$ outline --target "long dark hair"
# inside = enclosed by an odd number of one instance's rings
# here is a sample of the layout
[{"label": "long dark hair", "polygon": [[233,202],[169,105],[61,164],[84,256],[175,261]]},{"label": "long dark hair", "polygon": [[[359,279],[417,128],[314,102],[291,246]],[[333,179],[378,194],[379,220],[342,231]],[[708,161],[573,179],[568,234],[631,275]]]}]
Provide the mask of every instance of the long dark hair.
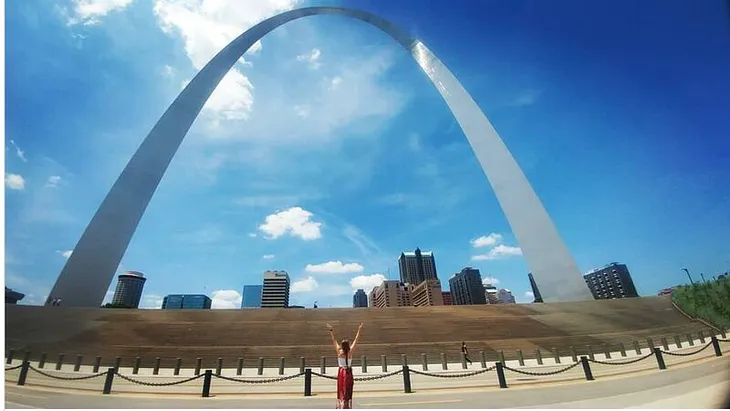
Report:
[{"label": "long dark hair", "polygon": [[349,366],[348,362],[350,349],[350,345],[348,340],[343,340],[341,343],[341,347],[344,355],[345,357],[345,362],[346,366]]}]

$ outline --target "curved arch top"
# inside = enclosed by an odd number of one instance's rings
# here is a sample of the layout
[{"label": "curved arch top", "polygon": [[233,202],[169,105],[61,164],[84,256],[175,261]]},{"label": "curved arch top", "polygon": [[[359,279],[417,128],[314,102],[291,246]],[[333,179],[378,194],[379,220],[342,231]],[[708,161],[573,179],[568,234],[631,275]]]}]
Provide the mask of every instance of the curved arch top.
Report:
[{"label": "curved arch top", "polygon": [[335,7],[308,7],[285,12],[260,22],[239,36],[219,52],[190,82],[168,108],[139,147],[114,184],[83,233],[52,289],[46,304],[54,298],[62,298],[65,307],[96,307],[100,306],[137,226],[168,166],[195,119],[222,78],[251,46],[272,30],[288,22],[311,15],[341,15],[368,23],[387,33],[412,55],[442,96],[461,127],[490,183],[523,252],[524,256],[545,301],[586,300],[592,297],[575,263],[536,194],[507,148],[474,100],[450,71],[424,44],[381,17],[364,11]]}]

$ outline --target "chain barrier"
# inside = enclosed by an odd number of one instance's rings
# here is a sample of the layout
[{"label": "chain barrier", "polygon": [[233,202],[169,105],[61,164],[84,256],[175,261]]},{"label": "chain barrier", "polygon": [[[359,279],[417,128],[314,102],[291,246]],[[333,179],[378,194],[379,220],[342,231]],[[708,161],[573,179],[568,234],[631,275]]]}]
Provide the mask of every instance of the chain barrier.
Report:
[{"label": "chain barrier", "polygon": [[401,369],[390,373],[377,375],[373,376],[363,377],[354,377],[354,381],[362,382],[367,381],[372,381],[389,377],[402,373],[404,371]]},{"label": "chain barrier", "polygon": [[323,374],[322,374],[312,371],[311,373],[312,375],[327,379],[335,380],[338,378],[334,376],[330,376]]},{"label": "chain barrier", "polygon": [[288,376],[269,379],[253,380],[247,380],[230,377],[223,376],[221,375],[213,374],[213,377],[218,378],[224,380],[235,382],[253,384],[257,384],[272,383],[281,382],[299,377],[306,373],[299,373],[292,375]]},{"label": "chain barrier", "polygon": [[730,339],[719,339],[718,337],[717,341],[720,342],[730,342]]},{"label": "chain barrier", "polygon": [[673,356],[689,356],[697,354],[703,351],[712,345],[712,341],[708,343],[703,347],[693,352],[685,353],[677,353],[661,350],[662,353],[665,354]]},{"label": "chain barrier", "polygon": [[653,351],[641,357],[636,358],[631,360],[623,361],[615,361],[617,362],[609,361],[602,361],[588,358],[588,361],[598,364],[609,365],[627,365],[637,363],[646,359],[654,355]]},{"label": "chain barrier", "polygon": [[205,374],[200,374],[183,380],[165,383],[158,383],[148,382],[137,380],[121,374],[115,371],[116,375],[123,379],[136,384],[147,386],[170,386],[177,385],[189,382],[203,377]]},{"label": "chain barrier", "polygon": [[54,379],[70,381],[79,380],[83,380],[96,378],[107,374],[107,371],[103,372],[79,377],[64,377],[56,375],[51,374],[40,370],[32,366],[29,366],[29,369],[41,375]]},{"label": "chain barrier", "polygon": [[579,361],[574,363],[559,370],[548,372],[540,373],[521,370],[509,367],[510,366],[503,365],[503,368],[520,374],[534,376],[549,376],[558,374],[569,370],[577,366],[582,363]]},{"label": "chain barrier", "polygon": [[477,371],[465,373],[457,374],[439,374],[431,373],[410,369],[410,372],[416,374],[430,377],[449,378],[453,378],[468,377],[478,375],[496,369],[496,365],[491,367],[485,368]]},{"label": "chain barrier", "polygon": [[15,370],[21,368],[23,364],[22,363],[16,366],[11,367],[7,367],[6,366],[5,371],[10,371]]}]

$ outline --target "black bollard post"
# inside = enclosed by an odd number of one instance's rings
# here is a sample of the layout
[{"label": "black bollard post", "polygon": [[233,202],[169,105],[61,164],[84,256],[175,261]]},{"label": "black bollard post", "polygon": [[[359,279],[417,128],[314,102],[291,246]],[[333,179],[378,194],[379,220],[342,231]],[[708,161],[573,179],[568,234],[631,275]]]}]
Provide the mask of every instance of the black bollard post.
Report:
[{"label": "black bollard post", "polygon": [[404,392],[407,393],[412,393],[409,368],[407,365],[403,365],[403,372]]},{"label": "black bollard post", "polygon": [[727,337],[726,333],[726,329],[723,327],[720,331],[722,339],[726,339]]},{"label": "black bollard post", "polygon": [[103,394],[110,394],[111,392],[114,377],[116,372],[116,368],[109,368],[107,371],[104,385],[103,390]]},{"label": "black bollard post", "polygon": [[686,338],[687,336],[687,341],[689,345],[690,346],[694,346],[694,339],[691,334],[692,333],[687,333]]},{"label": "black bollard post", "polygon": [[320,373],[322,374],[326,374],[326,357],[324,356],[321,357]]},{"label": "black bollard post", "polygon": [[279,375],[284,375],[285,363],[285,357],[280,357],[279,371]]},{"label": "black bollard post", "polygon": [[655,346],[653,350],[658,364],[658,368],[661,370],[665,370],[666,369],[666,365],[660,348]]},{"label": "black bollard post", "polygon": [[487,358],[486,360],[486,355],[485,351],[480,351],[480,355],[481,367],[483,369],[487,368],[487,363],[486,365]]},{"label": "black bollard post", "polygon": [[552,350],[555,363],[558,364],[562,363],[561,362],[561,360],[559,352],[557,348],[553,348]]},{"label": "black bollard post", "polygon": [[387,359],[386,355],[381,355],[381,364],[382,372],[387,372]]},{"label": "black bollard post", "polygon": [[194,375],[200,375],[202,366],[202,358],[196,358],[196,364],[195,368]]},{"label": "black bollard post", "polygon": [[520,367],[525,365],[523,351],[518,349],[516,352]]},{"label": "black bollard post", "polygon": [[407,356],[406,354],[401,354],[401,364],[402,366],[406,366],[408,365]]},{"label": "black bollard post", "polygon": [[306,365],[306,361],[305,357],[300,357],[300,373],[304,373],[305,371]]},{"label": "black bollard post", "polygon": [[705,342],[705,338],[704,333],[701,329],[698,333],[699,335],[700,342],[704,344]]},{"label": "black bollard post", "polygon": [[577,352],[574,346],[571,346],[571,354],[572,360],[574,363],[578,361]]},{"label": "black bollard post", "polygon": [[43,352],[41,355],[38,366],[39,369],[43,369],[45,365],[47,358],[47,353]]},{"label": "black bollard post", "polygon": [[442,370],[446,370],[448,369],[447,358],[445,353],[441,353]]},{"label": "black bollard post", "polygon": [[264,364],[264,359],[263,357],[259,357],[258,364],[258,368],[257,373],[258,375],[262,375],[263,374]]},{"label": "black bollard post", "polygon": [[604,354],[606,359],[611,359],[611,354],[610,347],[608,345],[604,345]]},{"label": "black bollard post", "polygon": [[712,335],[711,340],[715,353],[716,356],[718,357],[722,356],[722,352],[719,345],[719,342],[716,336]]},{"label": "black bollard post", "polygon": [[29,362],[31,361],[32,353],[31,351],[25,351],[23,359],[23,362],[27,361]]},{"label": "black bollard post", "polygon": [[590,366],[588,359],[586,356],[581,356],[580,358],[584,372],[586,380],[589,381],[595,380],[594,379]]},{"label": "black bollard post", "polygon": [[501,350],[497,352],[498,360],[500,362],[503,364],[505,364],[505,359],[504,354],[502,350]]},{"label": "black bollard post", "polygon": [[161,362],[161,358],[160,357],[156,357],[155,359],[153,371],[153,375],[158,375],[159,373],[160,366]]},{"label": "black bollard post", "polygon": [[422,359],[422,367],[423,371],[428,371],[428,364],[427,355],[426,353],[422,353],[421,355]]},{"label": "black bollard post", "polygon": [[508,388],[506,381],[504,370],[502,362],[497,362],[496,365],[496,369],[500,388]]},{"label": "black bollard post", "polygon": [[304,396],[308,397],[311,396],[311,389],[312,375],[312,371],[310,368],[306,368],[305,371],[304,395]]},{"label": "black bollard post", "polygon": [[115,367],[114,367],[117,372],[121,369],[121,364],[122,358],[118,356],[115,360]]},{"label": "black bollard post", "polygon": [[76,361],[74,367],[74,372],[76,372],[80,371],[80,368],[83,360],[83,356],[81,355],[77,355]]},{"label": "black bollard post", "polygon": [[58,357],[58,360],[55,367],[56,370],[61,370],[64,360],[65,354],[61,353]]},{"label": "black bollard post", "polygon": [[97,356],[95,359],[94,368],[93,366],[93,373],[98,373],[101,365],[102,356]]},{"label": "black bollard post", "polygon": [[242,375],[242,372],[244,364],[244,358],[240,357],[238,359],[237,366],[236,375]]},{"label": "black bollard post", "polygon": [[619,342],[619,347],[620,353],[622,357],[626,357],[627,355],[624,343],[623,342]]},{"label": "black bollard post", "polygon": [[589,359],[594,360],[595,360],[595,357],[592,346],[590,345],[587,346],[588,355]]},{"label": "black bollard post", "polygon": [[543,365],[543,361],[541,352],[539,348],[536,348],[535,351],[535,357],[538,365]]},{"label": "black bollard post", "polygon": [[367,359],[366,355],[362,355],[361,358],[361,365],[362,373],[367,373]]},{"label": "black bollard post", "polygon": [[205,370],[203,386],[202,391],[202,397],[206,398],[210,396],[210,392],[212,377],[212,370]]},{"label": "black bollard post", "polygon": [[21,386],[25,385],[26,380],[28,372],[30,365],[29,361],[23,361],[17,383],[17,385]]},{"label": "black bollard post", "polygon": [[682,344],[681,339],[679,335],[674,335],[674,341],[677,348],[682,348]]},{"label": "black bollard post", "polygon": [[667,351],[669,350],[668,342],[665,336],[661,338],[662,345],[664,350]]},{"label": "black bollard post", "polygon": [[11,364],[13,360],[14,354],[14,350],[10,349],[12,350],[9,350],[7,355],[6,364]]},{"label": "black bollard post", "polygon": [[461,354],[461,359],[462,369],[467,369],[466,354],[462,353]]},{"label": "black bollard post", "polygon": [[179,375],[182,364],[182,358],[178,357],[177,359],[176,357],[176,364],[174,370],[174,375]]},{"label": "black bollard post", "polygon": [[141,363],[142,358],[140,357],[136,357],[135,362],[132,373],[135,375],[138,374]]},{"label": "black bollard post", "polygon": [[641,355],[642,353],[640,346],[638,341],[633,341],[633,346],[635,351],[637,355]]},{"label": "black bollard post", "polygon": [[221,375],[223,366],[223,358],[219,357],[217,360],[216,371],[216,375],[219,376]]}]

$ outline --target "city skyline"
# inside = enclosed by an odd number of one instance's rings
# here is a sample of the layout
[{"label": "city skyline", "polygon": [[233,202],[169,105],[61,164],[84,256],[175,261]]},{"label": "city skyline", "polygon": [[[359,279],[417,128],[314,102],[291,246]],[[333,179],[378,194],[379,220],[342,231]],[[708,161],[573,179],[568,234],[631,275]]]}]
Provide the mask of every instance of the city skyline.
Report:
[{"label": "city skyline", "polygon": [[[165,295],[171,283],[183,283],[175,292],[220,294],[225,304],[269,267],[286,267],[292,276],[292,304],[349,306],[354,278],[370,282],[376,273],[393,278],[398,268],[390,253],[425,245],[439,255],[439,268],[449,274],[468,264],[495,278],[522,302],[530,301],[527,269],[504,217],[442,102],[404,54],[369,28],[319,17],[263,39],[262,48],[238,65],[227,90],[252,92],[252,99],[218,99],[207,106],[170,168],[118,271],[137,268],[149,274],[143,306]],[[405,8],[349,2],[343,6],[367,9],[399,23],[420,37],[454,70],[497,126],[553,218],[583,272],[617,259],[629,265],[640,294],[653,296],[658,289],[687,281],[681,267],[688,267],[695,277],[728,270],[721,233],[727,230],[727,199],[712,194],[728,182],[728,167],[718,160],[728,147],[719,137],[719,97],[707,90],[728,86],[709,65],[691,67],[697,77],[677,77],[683,62],[657,49],[628,61],[617,51],[649,46],[649,39],[635,32],[576,30],[557,26],[575,16],[581,5],[567,2],[535,13],[555,17],[550,25],[527,28],[494,24],[477,32],[481,38],[505,38],[472,52],[455,10],[419,11],[419,16],[405,17]],[[6,280],[10,288],[29,294],[21,303],[38,303],[48,291],[80,233],[117,173],[162,111],[208,55],[206,50],[185,49],[186,36],[207,37],[186,31],[167,0],[155,11],[143,1],[96,15],[68,3],[66,15],[34,1],[7,7],[8,33],[25,38],[24,44],[9,44],[6,191],[7,213]],[[687,14],[675,3],[653,29],[668,36],[688,36],[683,54],[727,68],[728,61],[717,58],[712,5],[702,5],[709,22],[696,31],[694,17],[677,28],[672,17]],[[212,21],[228,18],[219,25],[242,31],[253,23],[234,12],[214,15],[191,5],[193,15]],[[518,6],[500,5],[482,14],[476,4],[463,7],[494,22],[516,18]],[[666,62],[648,85],[635,84],[635,78],[647,79],[643,59]],[[43,84],[36,84],[41,56],[51,56],[55,64]],[[595,56],[574,57],[577,37],[598,47]],[[275,136],[267,141],[236,139],[242,123],[250,133]],[[291,97],[278,94],[278,82],[296,83],[309,82],[309,87],[293,88]],[[383,51],[370,59],[350,51],[353,46]],[[380,141],[395,139],[402,142],[385,157]],[[667,96],[691,84],[703,94]],[[72,73],[81,61],[90,68],[83,80]],[[539,42],[558,51],[554,60],[543,56]],[[240,145],[255,148],[256,157],[240,158]],[[370,94],[349,100],[355,83]],[[601,69],[592,64],[598,56],[615,58]],[[65,87],[80,87],[73,100],[63,99]],[[273,107],[290,106],[293,113],[271,115]],[[708,104],[700,114],[692,101],[701,96]],[[337,44],[326,37],[334,32],[348,32]],[[253,195],[240,195],[240,186],[257,186]],[[607,30],[612,12],[595,21]],[[507,67],[521,67],[523,74],[514,78]],[[131,110],[109,111],[109,101]],[[612,85],[608,94],[606,86],[590,78],[608,79]],[[121,51],[137,50],[133,63]],[[567,68],[556,56],[573,56]],[[264,8],[255,17],[283,11]],[[675,101],[676,106],[656,108],[664,100]],[[406,168],[400,163],[404,155],[414,159]],[[292,150],[273,150],[281,144],[297,147]],[[256,178],[240,181],[253,168]],[[41,36],[29,15],[45,29]],[[301,41],[287,46],[291,33]],[[570,82],[554,76],[570,72]],[[624,121],[642,117],[661,121]],[[661,25],[672,20],[675,32]],[[444,27],[433,26],[437,14]],[[324,121],[323,112],[338,120]],[[484,206],[492,211],[480,218]]]}]

